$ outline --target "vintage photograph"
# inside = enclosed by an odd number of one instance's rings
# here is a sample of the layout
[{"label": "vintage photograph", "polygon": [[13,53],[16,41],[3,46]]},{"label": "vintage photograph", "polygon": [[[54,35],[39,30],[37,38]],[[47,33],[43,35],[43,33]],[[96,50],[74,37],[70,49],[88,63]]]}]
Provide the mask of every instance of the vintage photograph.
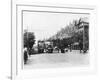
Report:
[{"label": "vintage photograph", "polygon": [[61,67],[59,66],[66,67],[85,66],[89,65],[89,14],[82,13],[66,12],[58,12],[40,11],[23,11],[23,55],[24,69],[29,69],[42,68],[46,68],[53,67],[51,68],[57,67]]}]

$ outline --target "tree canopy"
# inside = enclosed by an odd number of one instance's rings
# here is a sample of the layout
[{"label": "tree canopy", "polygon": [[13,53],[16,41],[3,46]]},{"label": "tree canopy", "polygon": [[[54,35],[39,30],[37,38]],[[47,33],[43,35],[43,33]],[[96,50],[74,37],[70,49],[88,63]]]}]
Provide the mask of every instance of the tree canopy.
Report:
[{"label": "tree canopy", "polygon": [[32,48],[35,42],[35,36],[33,32],[25,32],[24,35],[24,47]]},{"label": "tree canopy", "polygon": [[[82,18],[81,18],[77,20],[74,20],[67,25],[59,31],[54,35],[49,38],[48,40],[52,40],[54,43],[54,45],[58,46],[56,45],[61,46],[61,45],[67,47],[69,45],[79,41],[79,40],[83,41],[83,30],[80,30],[84,28],[80,27],[81,24],[85,22],[86,24],[85,20],[84,22]],[[85,30],[86,32],[84,33],[88,32],[87,33],[89,32]],[[88,23],[88,22],[87,21],[87,23]],[[87,35],[88,34],[86,34],[86,35]],[[88,39],[88,36],[87,37]]]}]

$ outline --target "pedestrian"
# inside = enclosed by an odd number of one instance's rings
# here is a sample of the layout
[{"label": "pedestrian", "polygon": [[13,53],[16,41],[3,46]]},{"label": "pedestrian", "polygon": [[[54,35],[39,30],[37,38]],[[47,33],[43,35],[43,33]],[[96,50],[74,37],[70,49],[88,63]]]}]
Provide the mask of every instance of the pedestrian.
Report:
[{"label": "pedestrian", "polygon": [[24,63],[25,65],[28,59],[27,48],[25,46],[24,51]]},{"label": "pedestrian", "polygon": [[70,44],[70,53],[72,50],[72,44]]}]

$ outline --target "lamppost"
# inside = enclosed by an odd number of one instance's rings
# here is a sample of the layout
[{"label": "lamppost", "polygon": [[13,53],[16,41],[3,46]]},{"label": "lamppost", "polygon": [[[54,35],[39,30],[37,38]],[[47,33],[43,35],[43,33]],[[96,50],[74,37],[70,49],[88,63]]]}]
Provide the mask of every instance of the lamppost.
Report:
[{"label": "lamppost", "polygon": [[84,30],[85,27],[83,23],[83,53],[85,49],[85,28]]},{"label": "lamppost", "polygon": [[29,38],[28,33],[28,25],[27,28],[27,52],[29,56],[29,43],[28,36]]}]

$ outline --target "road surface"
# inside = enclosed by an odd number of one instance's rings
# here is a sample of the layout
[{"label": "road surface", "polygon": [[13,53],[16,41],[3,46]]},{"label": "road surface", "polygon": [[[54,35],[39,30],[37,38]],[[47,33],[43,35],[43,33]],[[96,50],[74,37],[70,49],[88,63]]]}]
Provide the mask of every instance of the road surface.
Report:
[{"label": "road surface", "polygon": [[77,50],[73,50],[72,52],[60,53],[55,52],[53,53],[45,53],[32,55],[30,56],[27,62],[28,63],[24,65],[24,68],[28,69],[41,68],[46,68],[53,67],[51,68],[58,67],[62,67],[77,66],[87,66],[89,63],[89,53],[84,53],[86,54],[81,53]]}]

